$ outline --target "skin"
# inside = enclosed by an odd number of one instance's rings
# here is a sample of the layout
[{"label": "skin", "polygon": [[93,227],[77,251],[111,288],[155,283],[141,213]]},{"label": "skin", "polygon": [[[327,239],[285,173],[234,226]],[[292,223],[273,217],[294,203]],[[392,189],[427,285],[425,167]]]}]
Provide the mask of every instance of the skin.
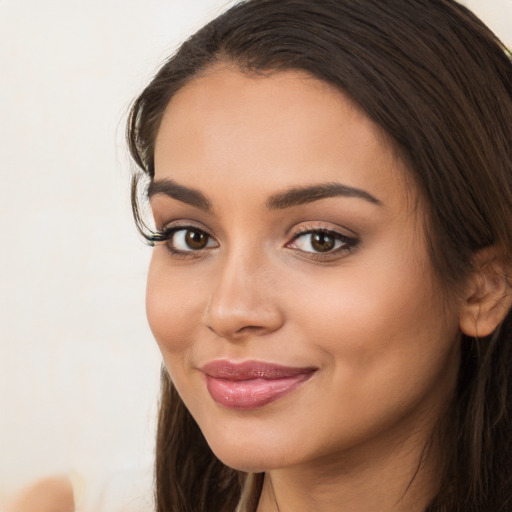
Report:
[{"label": "skin", "polygon": [[[291,71],[256,77],[219,65],[183,87],[170,101],[158,133],[155,154],[155,181],[171,179],[206,196],[212,207],[209,211],[157,192],[150,199],[157,229],[172,226],[203,230],[209,236],[206,248],[193,251],[183,243],[182,231],[155,247],[148,276],[147,311],[149,322],[171,377],[215,454],[227,465],[246,471],[267,472],[258,512],[281,511],[318,511],[373,512],[423,510],[436,490],[439,453],[429,439],[452,394],[457,374],[460,305],[441,296],[428,254],[422,227],[423,204],[403,164],[377,126],[337,90],[303,73]],[[314,376],[293,392],[261,408],[240,411],[220,407],[208,393],[200,367],[217,358],[238,361],[256,360],[291,366],[317,368]],[[286,208],[268,209],[268,198],[289,189],[334,182],[364,190],[378,200],[378,204],[359,197],[336,196]],[[311,234],[298,235],[299,230],[323,229],[358,239],[354,247],[318,254],[311,244]],[[172,255],[168,245],[188,252]]]},{"label": "skin", "polygon": [[73,512],[75,508],[72,485],[67,476],[51,476],[40,480],[23,489],[8,501],[8,503],[2,504],[4,512]]}]

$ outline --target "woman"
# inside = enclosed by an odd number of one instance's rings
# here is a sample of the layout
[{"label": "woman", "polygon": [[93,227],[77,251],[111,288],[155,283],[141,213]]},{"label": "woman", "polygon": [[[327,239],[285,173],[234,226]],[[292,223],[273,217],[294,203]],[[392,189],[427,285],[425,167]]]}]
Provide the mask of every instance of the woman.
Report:
[{"label": "woman", "polygon": [[[133,105],[128,130],[130,150],[140,170],[133,181],[132,198],[138,228],[155,247],[148,277],[147,308],[149,322],[164,359],[156,464],[156,495],[158,511],[458,511],[493,512],[512,510],[511,268],[512,236],[512,66],[506,51],[492,33],[464,7],[450,0],[249,0],[232,8],[193,35],[163,67]],[[157,231],[150,231],[142,220],[137,186],[142,175],[148,178],[147,190]]]}]

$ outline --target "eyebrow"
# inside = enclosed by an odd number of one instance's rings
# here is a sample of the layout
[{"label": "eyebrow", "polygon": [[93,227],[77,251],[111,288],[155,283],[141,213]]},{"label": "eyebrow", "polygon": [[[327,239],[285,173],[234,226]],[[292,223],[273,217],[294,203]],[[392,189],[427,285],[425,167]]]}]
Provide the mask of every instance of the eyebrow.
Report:
[{"label": "eyebrow", "polygon": [[[335,182],[302,187],[292,188],[283,192],[275,194],[269,197],[266,202],[266,207],[271,210],[278,210],[310,203],[323,199],[340,196],[350,198],[357,198],[362,199],[372,204],[382,206],[382,202],[371,194],[364,190]],[[207,211],[211,211],[211,204],[207,197],[199,190],[181,185],[170,179],[153,180],[149,186],[147,192],[148,200],[156,195],[163,194],[174,199]]]},{"label": "eyebrow", "polygon": [[163,179],[161,180],[155,180],[150,183],[147,192],[148,199],[150,199],[156,195],[163,194],[174,199],[207,211],[211,210],[211,204],[207,197],[203,193],[198,190],[181,185],[170,179]]},{"label": "eyebrow", "polygon": [[345,197],[362,199],[378,206],[382,206],[382,202],[372,195],[364,190],[335,182],[295,188],[271,196],[267,201],[267,208],[272,209],[283,209],[313,202],[323,199],[340,196]]}]

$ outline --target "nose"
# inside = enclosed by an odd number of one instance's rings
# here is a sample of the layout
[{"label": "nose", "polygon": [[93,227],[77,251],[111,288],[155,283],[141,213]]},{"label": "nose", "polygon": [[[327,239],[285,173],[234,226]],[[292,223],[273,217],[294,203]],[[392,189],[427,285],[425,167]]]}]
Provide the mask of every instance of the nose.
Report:
[{"label": "nose", "polygon": [[256,262],[251,263],[250,257],[231,257],[225,262],[217,275],[204,315],[204,324],[219,337],[232,341],[237,341],[248,337],[263,336],[277,330],[283,325],[284,316],[279,308],[275,286],[276,282],[275,275],[271,270]]}]

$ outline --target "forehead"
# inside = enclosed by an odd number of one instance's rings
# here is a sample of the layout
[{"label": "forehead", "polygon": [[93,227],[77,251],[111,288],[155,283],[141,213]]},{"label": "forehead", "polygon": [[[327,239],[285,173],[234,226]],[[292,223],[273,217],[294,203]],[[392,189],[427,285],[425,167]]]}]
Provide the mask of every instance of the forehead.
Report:
[{"label": "forehead", "polygon": [[358,106],[336,88],[301,71],[285,71],[262,75],[247,74],[224,64],[211,69],[179,90],[167,106],[157,137],[155,148],[155,179],[172,178],[185,185],[196,186],[198,182],[212,188],[228,179],[234,191],[236,183],[251,181],[253,187],[268,188],[269,193],[276,189],[312,183],[341,181],[346,185],[365,188],[378,197],[389,195],[387,202],[402,202],[416,195],[407,170],[381,128],[367,117]]}]

